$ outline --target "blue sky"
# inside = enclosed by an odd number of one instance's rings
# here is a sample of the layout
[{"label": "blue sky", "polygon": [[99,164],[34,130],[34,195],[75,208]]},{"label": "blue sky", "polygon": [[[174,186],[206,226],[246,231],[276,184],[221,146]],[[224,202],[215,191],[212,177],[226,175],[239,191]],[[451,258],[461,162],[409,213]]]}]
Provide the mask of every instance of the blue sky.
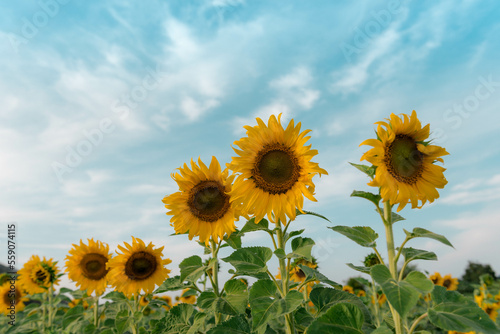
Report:
[{"label": "blue sky", "polygon": [[[330,175],[315,179],[317,204],[306,200],[305,209],[322,213],[336,225],[369,225],[382,236],[385,231],[369,203],[349,196],[353,189],[368,190],[366,177],[351,167],[369,147],[357,147],[363,140],[374,136],[374,123],[394,113],[410,113],[414,108],[423,124],[431,123],[432,138],[451,153],[445,158],[446,176],[449,182],[436,202],[419,210],[405,209],[402,213],[408,220],[395,224],[396,238],[402,242],[402,228],[423,227],[447,236],[455,246],[454,250],[431,240],[417,240],[409,246],[436,251],[439,262],[418,263],[420,269],[461,276],[469,260],[487,263],[499,274],[500,198],[499,144],[500,118],[500,43],[500,4],[495,1],[374,1],[352,2],[258,1],[231,0],[148,2],[115,1],[95,2],[46,0],[3,4],[0,13],[0,90],[3,102],[0,111],[0,202],[1,240],[6,240],[7,223],[16,222],[19,267],[33,254],[50,257],[62,262],[73,242],[92,237],[109,243],[112,248],[133,236],[165,246],[165,255],[173,260],[172,269],[187,255],[203,253],[197,244],[182,236],[169,236],[173,231],[161,199],[178,189],[169,175],[184,163],[199,156],[208,163],[213,154],[223,164],[232,160],[231,144],[246,134],[243,125],[255,125],[255,118],[282,113],[286,124],[291,118],[313,132],[309,143],[320,152],[315,159]],[[321,271],[339,283],[356,274],[345,263],[359,264],[368,251],[330,230],[327,222],[311,217],[299,217],[294,225],[316,240]],[[258,232],[244,239],[244,245],[272,245]],[[0,262],[5,263],[6,249],[2,246]]]}]

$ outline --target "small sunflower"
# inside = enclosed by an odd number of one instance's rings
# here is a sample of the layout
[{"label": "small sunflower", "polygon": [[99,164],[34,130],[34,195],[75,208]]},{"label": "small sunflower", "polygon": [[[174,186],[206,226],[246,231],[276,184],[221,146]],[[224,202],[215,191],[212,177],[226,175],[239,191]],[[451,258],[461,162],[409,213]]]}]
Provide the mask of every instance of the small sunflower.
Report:
[{"label": "small sunflower", "polygon": [[500,308],[500,304],[498,303],[484,303],[484,304],[482,307],[482,308],[490,318],[491,320],[496,321],[496,319],[498,315],[498,309]]},{"label": "small sunflower", "polygon": [[101,295],[105,290],[107,286],[107,279],[108,269],[106,268],[106,264],[111,257],[111,253],[109,253],[109,246],[99,241],[95,241],[92,239],[88,239],[88,245],[84,244],[80,239],[80,245],[73,244],[73,248],[69,252],[69,254],[66,258],[66,272],[68,272],[68,276],[71,280],[75,281],[77,286],[79,286],[81,290],[87,290],[88,295],[91,295],[95,291],[96,295]]},{"label": "small sunflower", "polygon": [[354,294],[354,290],[351,286],[347,285],[346,285],[344,286],[343,286],[342,290],[348,292],[352,294]]},{"label": "small sunflower", "polygon": [[359,289],[356,294],[358,297],[364,297],[366,296],[366,292],[364,290],[360,289]]},{"label": "small sunflower", "polygon": [[181,296],[176,298],[177,299],[178,299],[180,303],[193,304],[197,303],[196,302],[196,295],[191,291],[192,290],[188,288],[183,290]]},{"label": "small sunflower", "polygon": [[19,270],[19,282],[21,286],[27,293],[32,295],[38,293],[42,293],[54,285],[58,285],[59,270],[55,262],[51,259],[46,260],[45,256],[42,261],[38,255],[32,255],[28,262],[26,262],[22,269]]},{"label": "small sunflower", "polygon": [[0,313],[7,314],[14,312],[18,312],[23,310],[28,299],[24,297],[24,295],[20,287],[17,283],[12,285],[7,283],[0,286]]},{"label": "small sunflower", "polygon": [[170,296],[166,295],[162,296],[154,296],[153,299],[159,299],[165,302],[167,304],[163,304],[161,305],[165,310],[169,311],[172,306],[172,298]]},{"label": "small sunflower", "polygon": [[436,272],[434,274],[430,275],[429,279],[436,285],[442,286],[443,282],[443,278],[440,273]]},{"label": "small sunflower", "polygon": [[68,304],[69,308],[73,308],[77,306],[78,305],[82,305],[85,310],[89,308],[89,306],[88,302],[84,299],[83,298],[81,299],[72,299]]},{"label": "small sunflower", "polygon": [[147,297],[146,295],[142,295],[139,301],[139,305],[143,307],[147,306],[148,305],[150,301]]},{"label": "small sunflower", "polygon": [[128,297],[138,294],[142,290],[146,294],[152,293],[156,285],[160,285],[167,278],[170,271],[164,266],[172,262],[170,259],[162,259],[162,252],[164,247],[154,249],[152,242],[147,245],[140,239],[132,237],[133,241],[131,245],[125,242],[125,248],[120,245],[117,247],[122,253],[118,253],[118,255],[108,261],[106,267],[109,271],[108,275],[110,282],[116,290],[123,293]]},{"label": "small sunflower", "polygon": [[197,164],[191,159],[191,169],[185,164],[179,169],[180,173],[172,174],[172,178],[177,182],[180,191],[165,197],[163,202],[168,210],[167,214],[172,215],[171,224],[174,228],[176,233],[182,233],[189,232],[189,240],[198,235],[199,241],[208,244],[211,237],[215,242],[223,238],[225,234],[230,235],[236,228],[234,222],[239,218],[239,211],[231,201],[231,196],[227,193],[231,192],[234,175],[228,176],[229,170],[221,171],[220,163],[213,156],[209,168],[199,159]]},{"label": "small sunflower", "polygon": [[274,222],[278,219],[285,225],[287,217],[294,221],[296,215],[296,209],[302,211],[304,196],[311,200],[316,201],[313,196],[315,187],[312,178],[317,174],[328,174],[324,169],[320,168],[318,164],[310,161],[318,152],[305,145],[309,138],[306,134],[311,130],[300,132],[301,123],[294,125],[294,120],[292,119],[285,130],[281,125],[281,113],[277,118],[273,115],[269,118],[267,126],[260,118],[256,118],[258,126],[245,126],[248,136],[234,142],[240,149],[233,148],[237,155],[228,166],[235,173],[239,173],[230,194],[235,202],[242,203],[244,212],[255,215],[256,224],[266,215],[270,221]]},{"label": "small sunflower", "polygon": [[457,290],[459,283],[457,278],[453,278],[450,274],[443,276],[442,284],[440,284],[448,290]]},{"label": "small sunflower", "polygon": [[299,282],[300,283],[305,281],[306,275],[298,265],[301,264],[313,269],[316,269],[318,266],[315,259],[311,262],[304,259],[300,259],[300,260],[294,262],[291,267],[290,274],[290,280],[295,282]]},{"label": "small sunflower", "polygon": [[369,145],[374,147],[361,156],[361,160],[366,160],[376,166],[376,173],[374,179],[368,183],[369,186],[380,187],[380,193],[384,201],[390,201],[390,205],[399,204],[397,211],[402,210],[410,201],[413,208],[421,208],[427,201],[431,203],[440,196],[436,188],[442,189],[448,183],[443,173],[446,169],[434,163],[438,161],[444,163],[442,156],[450,154],[443,148],[435,145],[430,145],[428,140],[429,134],[429,123],[423,128],[414,110],[410,117],[404,113],[402,119],[394,114],[390,115],[388,122],[377,122],[377,139],[370,139],[363,141],[360,145]]}]

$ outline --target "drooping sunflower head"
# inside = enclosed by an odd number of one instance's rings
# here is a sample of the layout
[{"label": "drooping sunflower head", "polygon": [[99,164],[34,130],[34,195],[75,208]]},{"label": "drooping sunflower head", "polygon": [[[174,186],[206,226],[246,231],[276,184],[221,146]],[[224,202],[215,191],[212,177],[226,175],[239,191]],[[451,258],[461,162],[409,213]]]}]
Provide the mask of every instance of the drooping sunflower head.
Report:
[{"label": "drooping sunflower head", "polygon": [[456,290],[459,284],[459,283],[457,278],[453,278],[451,274],[447,274],[449,275],[445,275],[442,279],[442,284],[440,284],[448,290]]},{"label": "drooping sunflower head", "polygon": [[482,308],[490,318],[491,320],[496,321],[496,319],[498,315],[498,309],[500,309],[500,303],[485,303],[482,307]]},{"label": "drooping sunflower head", "polygon": [[179,302],[182,303],[191,304],[195,304],[196,302],[196,293],[194,290],[190,289],[184,289],[180,297],[178,297]]},{"label": "drooping sunflower head", "polygon": [[376,187],[380,187],[380,191],[383,201],[390,201],[390,205],[399,204],[397,211],[402,210],[408,203],[412,203],[412,208],[421,208],[427,201],[431,203],[440,196],[436,188],[442,189],[448,183],[443,173],[445,169],[434,162],[444,162],[442,156],[449,154],[444,148],[431,144],[427,140],[429,136],[429,124],[423,127],[418,119],[415,110],[411,115],[403,114],[403,119],[393,113],[387,121],[377,122],[377,139],[369,139],[364,141],[359,145],[369,145],[374,147],[362,155],[361,160],[366,160],[376,166],[375,178],[367,184]]},{"label": "drooping sunflower head", "polygon": [[277,119],[275,115],[270,116],[267,126],[261,119],[257,117],[257,126],[245,126],[247,136],[233,143],[240,149],[233,148],[237,155],[228,166],[235,173],[239,173],[235,181],[231,194],[235,202],[242,203],[244,212],[255,215],[256,224],[266,215],[270,221],[274,222],[278,219],[286,225],[286,216],[292,220],[296,218],[296,209],[302,210],[304,196],[311,200],[316,201],[313,195],[315,187],[312,178],[317,174],[329,174],[311,159],[317,154],[317,150],[312,150],[305,144],[310,137],[306,136],[311,130],[300,132],[300,122],[295,126],[293,118],[285,129],[281,126],[281,113]]},{"label": "drooping sunflower head", "polygon": [[51,287],[59,283],[59,270],[57,266],[57,262],[55,262],[51,259],[47,259],[44,257],[42,261],[39,256],[33,255],[30,259],[23,267],[19,272],[19,282],[23,289],[29,294],[33,294],[45,292]]},{"label": "drooping sunflower head", "polygon": [[109,246],[106,244],[92,239],[88,239],[88,245],[84,244],[82,240],[80,240],[80,245],[73,244],[73,248],[69,252],[69,254],[66,258],[66,272],[68,272],[68,277],[75,282],[77,286],[79,286],[81,290],[87,290],[88,295],[91,295],[95,291],[96,295],[101,295],[105,290],[107,286],[107,279],[108,269],[106,268],[106,264],[112,256],[109,252]]},{"label": "drooping sunflower head", "polygon": [[146,294],[152,293],[156,285],[160,285],[167,278],[170,271],[164,266],[172,262],[170,259],[162,259],[162,252],[164,247],[155,248],[151,242],[146,246],[141,239],[132,237],[133,241],[131,245],[125,242],[125,247],[119,245],[118,249],[122,252],[108,261],[106,267],[109,271],[108,275],[110,283],[119,291],[130,297],[141,293],[141,289]]},{"label": "drooping sunflower head", "polygon": [[180,173],[173,174],[172,178],[177,182],[180,191],[165,197],[163,202],[168,210],[167,214],[172,215],[171,224],[174,228],[176,233],[182,233],[189,232],[189,240],[198,235],[199,241],[208,244],[211,237],[216,243],[226,235],[230,235],[236,228],[234,222],[239,218],[239,210],[231,200],[230,193],[234,176],[228,176],[228,170],[221,171],[220,163],[213,156],[209,168],[198,158],[198,165],[191,159],[191,169],[185,164],[179,169]]},{"label": "drooping sunflower head", "polygon": [[14,306],[15,313],[23,310],[25,306],[24,303],[28,301],[28,298],[25,298],[24,294],[21,288],[17,283],[11,284],[7,281],[6,283],[0,286],[0,314],[8,314],[12,310],[12,306]]}]

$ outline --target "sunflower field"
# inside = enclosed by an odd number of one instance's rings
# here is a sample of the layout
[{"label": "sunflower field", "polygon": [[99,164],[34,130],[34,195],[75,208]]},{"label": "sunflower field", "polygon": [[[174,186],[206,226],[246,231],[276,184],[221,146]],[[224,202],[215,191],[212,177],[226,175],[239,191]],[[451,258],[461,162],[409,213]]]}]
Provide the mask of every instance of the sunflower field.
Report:
[{"label": "sunflower field", "polygon": [[[206,260],[195,254],[175,264],[164,255],[164,249],[134,236],[112,251],[105,241],[88,239],[73,245],[63,262],[35,255],[14,275],[2,275],[0,289],[1,333],[98,333],[102,334],[145,333],[273,334],[316,333],[360,334],[499,333],[500,281],[491,275],[481,275],[479,283],[471,285],[472,293],[462,294],[457,291],[458,279],[438,272],[429,275],[415,269],[414,261],[437,260],[437,253],[411,247],[413,239],[422,238],[453,247],[446,237],[423,228],[404,229],[405,240],[395,240],[394,229],[399,229],[403,210],[417,209],[440,198],[438,190],[446,186],[444,160],[447,150],[432,143],[429,123],[423,127],[414,110],[411,114],[390,115],[388,119],[376,122],[376,136],[360,143],[370,147],[360,158],[365,164],[351,163],[373,188],[373,192],[353,191],[351,196],[367,200],[364,204],[373,205],[386,234],[380,237],[370,226],[330,225],[323,233],[339,233],[370,252],[360,266],[348,264],[359,276],[343,286],[322,274],[317,261],[311,254],[315,241],[302,235],[304,231],[295,229],[294,222],[301,214],[328,221],[327,217],[307,210],[303,200],[315,201],[315,176],[328,175],[327,171],[311,160],[319,153],[308,144],[310,130],[301,131],[301,123],[281,124],[281,115],[272,115],[267,122],[257,118],[257,125],[245,126],[246,136],[234,142],[235,157],[223,168],[215,156],[209,164],[198,159],[182,166],[172,176],[179,190],[164,197],[163,202],[175,234],[185,234],[205,250]],[[260,234],[260,246],[245,247],[245,236],[251,233]],[[57,287],[63,274],[78,286],[78,290]],[[230,267],[226,280],[221,279],[221,263]],[[230,256],[219,258],[221,248],[232,249]],[[276,271],[268,263],[273,257],[280,264]],[[181,275],[170,275],[174,265],[179,267]]]}]

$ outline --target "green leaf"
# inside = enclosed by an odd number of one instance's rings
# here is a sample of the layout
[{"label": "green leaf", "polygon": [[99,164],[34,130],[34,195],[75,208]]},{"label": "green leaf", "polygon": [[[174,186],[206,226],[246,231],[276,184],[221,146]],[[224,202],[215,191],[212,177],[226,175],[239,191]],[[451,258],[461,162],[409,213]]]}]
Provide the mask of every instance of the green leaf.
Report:
[{"label": "green leaf", "polygon": [[370,227],[364,226],[358,226],[352,227],[346,226],[342,226],[337,226],[331,227],[327,227],[345,236],[354,241],[358,244],[362,246],[371,248],[376,247],[376,242],[374,241],[378,238],[378,234]]},{"label": "green leaf", "polygon": [[266,264],[271,258],[273,253],[271,249],[266,247],[249,247],[245,248],[240,248],[235,251],[228,257],[222,259],[223,261],[231,263],[235,267],[238,272],[253,273],[257,273],[266,272],[267,268]]},{"label": "green leaf", "polygon": [[403,318],[405,317],[412,308],[417,304],[420,294],[418,290],[411,284],[405,280],[397,282],[396,280],[392,278],[391,274],[388,268],[384,265],[379,264],[372,267],[371,270],[371,275],[376,282],[380,285],[389,302]]},{"label": "green leaf", "polygon": [[119,302],[128,301],[127,297],[122,293],[121,292],[113,291],[102,297],[102,298],[111,300],[111,301],[115,302]]},{"label": "green leaf", "polygon": [[362,312],[356,305],[345,303],[341,303],[333,306],[323,315],[310,324],[307,330],[308,333],[323,334],[328,334],[332,333],[341,334],[363,334],[361,329],[364,322],[364,318]]},{"label": "green leaf", "polygon": [[437,255],[433,252],[413,248],[409,247],[410,248],[404,248],[402,249],[402,253],[405,259],[405,262],[408,263],[415,260],[432,260],[437,261]]},{"label": "green leaf", "polygon": [[132,318],[128,316],[128,311],[126,310],[121,310],[117,315],[115,322],[116,329],[119,334],[121,334],[125,332],[129,327],[132,321]]},{"label": "green leaf", "polygon": [[383,324],[371,333],[372,334],[394,334],[394,333],[387,325]]},{"label": "green leaf", "polygon": [[409,239],[418,238],[416,237],[428,238],[436,240],[440,242],[453,248],[454,248],[452,244],[449,242],[447,238],[442,235],[437,234],[425,229],[416,227],[418,228],[414,228],[412,232],[408,232],[407,230],[403,230]]},{"label": "green leaf", "polygon": [[415,288],[422,294],[426,294],[432,291],[434,287],[434,286],[433,282],[422,273],[417,271],[412,271],[405,277],[404,281],[410,284]]},{"label": "green leaf", "polygon": [[347,266],[355,270],[369,275],[370,273],[371,268],[370,267],[360,266],[356,266],[351,263],[347,263]]},{"label": "green leaf", "polygon": [[255,223],[255,218],[251,218],[251,219],[247,221],[247,222],[238,234],[242,235],[245,233],[249,232],[262,230],[263,231],[271,232],[268,227],[269,227],[269,224],[267,220],[263,218],[259,223]]},{"label": "green leaf", "polygon": [[312,321],[314,321],[313,317],[304,307],[300,307],[294,312],[294,316],[296,324],[305,328],[309,326]]},{"label": "green leaf", "polygon": [[373,166],[366,166],[366,165],[350,163],[353,166],[368,176],[373,179],[375,175],[376,171],[376,167],[372,165]]},{"label": "green leaf", "polygon": [[311,291],[309,297],[311,301],[317,309],[317,316],[321,315],[334,305],[341,303],[346,303],[356,305],[363,313],[365,319],[372,319],[369,311],[360,298],[348,292],[336,289],[329,288],[320,286],[315,286]]},{"label": "green leaf", "polygon": [[378,207],[381,197],[380,195],[369,192],[361,191],[354,190],[351,194],[350,196],[353,197],[357,197],[364,198],[370,201]]},{"label": "green leaf", "polygon": [[243,316],[237,316],[231,318],[228,320],[209,330],[206,334],[248,334],[252,333],[251,328],[249,324]]},{"label": "green leaf", "polygon": [[398,214],[394,212],[391,212],[391,221],[393,224],[399,221],[406,220],[405,218]]},{"label": "green leaf", "polygon": [[78,305],[72,308],[71,308],[67,311],[63,317],[62,322],[62,327],[65,329],[73,322],[76,320],[81,318],[84,311],[84,309],[82,305]]},{"label": "green leaf", "polygon": [[465,332],[474,331],[486,334],[498,334],[500,330],[484,311],[474,302],[455,291],[447,291],[445,287],[436,286],[430,296],[436,305],[428,310],[429,321],[436,326],[448,331],[452,330],[460,332]]},{"label": "green leaf", "polygon": [[305,280],[306,282],[315,281],[319,281],[322,283],[324,283],[336,288],[342,288],[342,285],[331,280],[316,270],[305,265],[299,264],[298,265],[302,271],[303,271],[306,276]]},{"label": "green leaf", "polygon": [[296,209],[296,216],[307,214],[305,215],[312,215],[323,219],[329,222],[331,221],[324,216],[320,214],[314,212],[303,210],[302,209],[302,213],[300,210]]},{"label": "green leaf", "polygon": [[288,254],[287,256],[288,258],[292,258],[296,257],[299,258],[304,258],[309,261],[312,261],[311,251],[313,246],[315,243],[313,239],[309,238],[306,238],[298,237],[294,239],[293,239],[291,243],[292,249],[292,253]]},{"label": "green leaf", "polygon": [[249,300],[252,311],[252,321],[253,329],[256,330],[267,324],[270,319],[293,312],[303,302],[303,294],[295,290],[290,291],[283,300],[277,293],[277,289],[273,281],[269,280],[259,280],[253,284],[250,290],[250,296]]},{"label": "green leaf", "polygon": [[285,243],[291,238],[296,237],[294,236],[299,236],[301,234],[306,230],[304,229],[300,229],[302,230],[294,231],[289,232],[291,233],[286,233],[284,236]]},{"label": "green leaf", "polygon": [[180,281],[183,282],[187,279],[194,282],[199,279],[206,269],[206,266],[202,265],[202,260],[199,256],[195,255],[183,260],[179,265],[181,275],[180,276]]},{"label": "green leaf", "polygon": [[224,241],[231,247],[234,249],[238,249],[241,248],[242,243],[241,239],[241,235],[237,229],[228,237],[227,234],[224,238]]},{"label": "green leaf", "polygon": [[158,294],[169,291],[175,291],[184,289],[186,286],[180,279],[179,275],[172,277],[165,280],[154,292],[154,294]]},{"label": "green leaf", "polygon": [[166,313],[165,317],[156,322],[155,326],[151,334],[160,334],[164,333],[175,334],[184,334],[188,333],[193,326],[194,321],[194,317],[197,313],[193,306],[193,305],[182,303],[178,305],[171,308],[169,312]]},{"label": "green leaf", "polygon": [[202,291],[204,292],[201,292],[197,299],[197,306],[200,308],[205,310],[212,309],[214,304],[217,299],[218,298],[214,292],[206,291]]},{"label": "green leaf", "polygon": [[246,310],[248,303],[248,289],[247,285],[238,279],[233,279],[226,282],[224,286],[225,294],[224,299],[231,307],[231,309],[235,310],[237,314],[244,314]]},{"label": "green leaf", "polygon": [[284,250],[280,248],[274,251],[274,254],[280,259],[284,259],[286,258],[286,254]]}]

